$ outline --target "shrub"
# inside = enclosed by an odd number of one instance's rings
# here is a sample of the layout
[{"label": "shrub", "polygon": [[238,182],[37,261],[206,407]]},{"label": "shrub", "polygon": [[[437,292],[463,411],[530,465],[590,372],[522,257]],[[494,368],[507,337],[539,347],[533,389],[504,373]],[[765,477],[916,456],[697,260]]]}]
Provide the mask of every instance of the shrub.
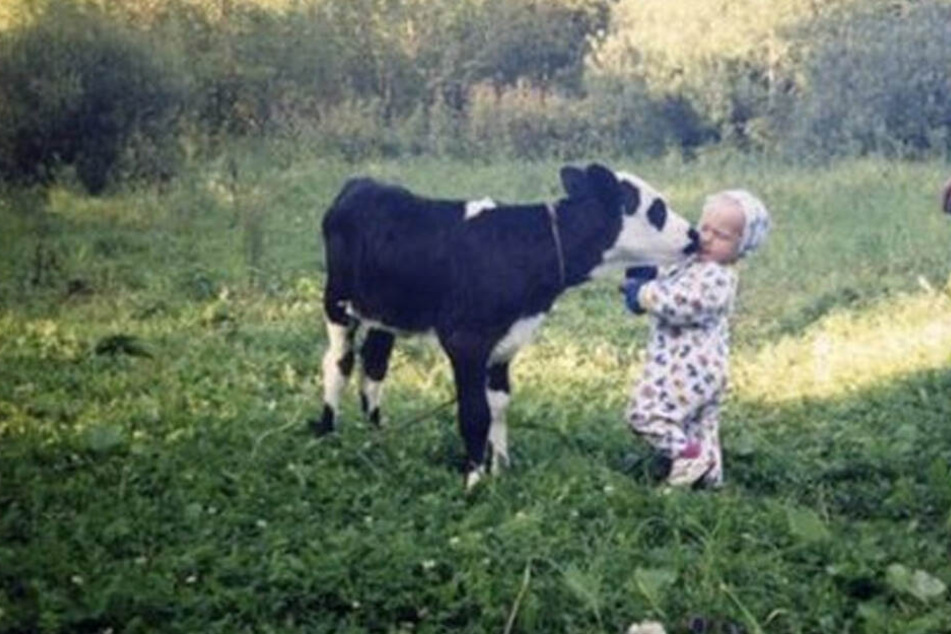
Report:
[{"label": "shrub", "polygon": [[539,89],[522,82],[512,89],[500,90],[486,84],[477,85],[470,93],[470,101],[468,134],[472,145],[478,154],[500,154],[523,159],[539,159],[547,157],[571,158],[601,149],[588,101],[571,98]]},{"label": "shrub", "polygon": [[[50,4],[31,24],[0,34],[0,170],[5,180],[26,183],[49,182],[60,165],[73,165],[82,184],[92,193],[100,193],[109,182],[133,139],[137,150],[124,157],[133,164],[137,155],[161,155],[161,165],[153,165],[138,175],[166,175],[174,170],[174,154],[164,149],[174,138],[173,130],[184,96],[184,85],[170,71],[155,48],[142,43],[143,38],[108,21],[105,15],[93,8],[62,2]],[[128,165],[133,173],[137,166]]]},{"label": "shrub", "polygon": [[353,161],[381,155],[387,134],[386,124],[381,111],[381,101],[368,99],[360,101],[354,101],[327,108],[321,115],[315,127],[315,132],[328,153],[341,155],[348,160]]},{"label": "shrub", "polygon": [[919,156],[948,150],[951,128],[951,44],[946,31],[951,18],[951,7],[945,2],[926,1],[912,5],[899,14],[878,4],[839,14],[836,18],[814,28],[812,38],[821,43],[805,64],[806,88],[803,98],[794,106],[794,120],[799,121],[792,134],[792,150],[798,154],[824,157],[881,152],[888,155]]},{"label": "shrub", "polygon": [[590,119],[597,135],[597,144],[606,151],[615,154],[633,156],[656,156],[662,153],[668,142],[670,132],[661,112],[660,106],[649,97],[645,81],[638,78],[598,77],[589,81],[588,95]]}]

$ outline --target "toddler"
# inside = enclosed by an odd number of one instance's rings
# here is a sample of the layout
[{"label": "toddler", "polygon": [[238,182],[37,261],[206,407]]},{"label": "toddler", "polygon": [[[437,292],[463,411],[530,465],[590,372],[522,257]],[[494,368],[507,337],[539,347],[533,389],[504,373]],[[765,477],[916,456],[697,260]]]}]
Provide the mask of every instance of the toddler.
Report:
[{"label": "toddler", "polygon": [[628,309],[637,314],[647,313],[650,317],[651,331],[643,375],[634,385],[626,415],[631,429],[673,460],[667,482],[670,486],[690,486],[699,482],[714,487],[722,484],[722,460],[719,435],[719,409],[727,384],[729,348],[729,321],[737,286],[737,274],[733,264],[761,246],[770,228],[769,214],[761,201],[745,190],[727,190],[708,196],[699,222],[700,248],[696,257],[665,271],[658,279],[656,267],[645,267],[631,270],[623,289]]}]

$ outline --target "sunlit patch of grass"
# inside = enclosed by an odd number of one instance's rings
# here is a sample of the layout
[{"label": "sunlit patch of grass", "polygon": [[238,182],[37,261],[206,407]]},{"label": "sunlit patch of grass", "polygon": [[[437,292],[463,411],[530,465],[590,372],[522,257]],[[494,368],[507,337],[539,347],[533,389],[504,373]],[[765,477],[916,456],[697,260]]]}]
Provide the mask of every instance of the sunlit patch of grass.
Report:
[{"label": "sunlit patch of grass", "polygon": [[733,382],[739,398],[770,403],[780,403],[803,398],[819,399],[839,396],[925,370],[951,365],[951,297],[943,292],[928,292],[915,295],[903,295],[883,300],[863,312],[838,311],[822,319],[797,337],[786,336],[754,352],[738,355],[733,359]]},{"label": "sunlit patch of grass", "polygon": [[53,186],[48,190],[44,208],[46,212],[57,216],[74,225],[90,222],[95,225],[110,224],[114,226],[122,225],[137,226],[144,226],[155,220],[155,215],[161,211],[161,207],[153,197],[140,195],[123,195],[99,198],[89,197],[62,186]]},{"label": "sunlit patch of grass", "polygon": [[[744,401],[778,404],[804,399],[822,399],[838,397],[917,373],[951,365],[951,296],[946,289],[930,289],[915,293],[897,294],[857,308],[836,307],[795,335],[786,335],[758,346],[735,346],[731,360],[731,388],[733,396]],[[515,407],[520,407],[521,392],[530,391],[532,398],[551,399],[553,394],[574,400],[580,395],[590,395],[592,407],[611,406],[621,411],[630,385],[640,372],[647,335],[646,320],[627,316],[619,306],[611,306],[612,290],[607,283],[598,283],[589,291],[600,315],[596,320],[583,318],[592,305],[583,292],[568,298],[542,326],[534,343],[523,350],[512,364]]]},{"label": "sunlit patch of grass", "polygon": [[[780,405],[810,400],[840,398],[931,370],[951,366],[951,298],[944,292],[929,291],[892,297],[863,310],[839,309],[819,320],[797,336],[788,335],[760,347],[735,350],[731,360],[731,398],[748,403]],[[553,316],[550,330],[543,325],[535,343],[524,350],[513,363],[513,410],[528,418],[547,419],[554,409],[567,402],[573,407],[572,419],[564,422],[568,428],[583,427],[594,421],[620,425],[630,386],[642,368],[646,330],[643,323],[621,325],[621,344],[611,342],[611,335],[580,322],[570,321],[575,326],[570,335],[562,330],[562,316]],[[408,392],[426,388],[403,369],[394,375]],[[437,366],[445,391],[449,369]],[[439,355],[433,346],[434,359]]]}]

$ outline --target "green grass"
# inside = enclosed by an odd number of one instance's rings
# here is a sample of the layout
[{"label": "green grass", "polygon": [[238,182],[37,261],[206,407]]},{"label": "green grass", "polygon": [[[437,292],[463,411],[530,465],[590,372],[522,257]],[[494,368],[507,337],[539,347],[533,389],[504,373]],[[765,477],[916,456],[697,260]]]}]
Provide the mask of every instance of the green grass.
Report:
[{"label": "green grass", "polygon": [[513,467],[467,496],[461,489],[462,448],[451,408],[438,407],[453,396],[447,364],[432,343],[405,340],[395,354],[385,400],[388,429],[374,432],[358,418],[354,394],[347,395],[341,433],[317,441],[303,430],[320,405],[322,257],[318,218],[348,174],[368,172],[436,195],[546,200],[558,193],[557,163],[479,165],[420,160],[361,165],[250,157],[235,185],[213,164],[160,193],[128,192],[91,200],[66,188],[48,195],[9,191],[0,205],[0,632],[270,632],[506,632],[620,632],[631,622],[653,618],[682,633],[691,618],[707,619],[713,632],[951,632],[949,540],[951,533],[951,224],[937,213],[936,197],[946,166],[865,161],[812,169],[734,162],[623,164],[667,192],[674,206],[693,220],[706,192],[741,185],[761,194],[773,211],[776,229],[766,247],[743,266],[734,334],[734,388],[724,413],[727,488],[717,493],[661,493],[649,479],[648,451],[626,432],[621,416],[647,327],[624,312],[611,279],[570,291],[514,366],[510,418]]}]

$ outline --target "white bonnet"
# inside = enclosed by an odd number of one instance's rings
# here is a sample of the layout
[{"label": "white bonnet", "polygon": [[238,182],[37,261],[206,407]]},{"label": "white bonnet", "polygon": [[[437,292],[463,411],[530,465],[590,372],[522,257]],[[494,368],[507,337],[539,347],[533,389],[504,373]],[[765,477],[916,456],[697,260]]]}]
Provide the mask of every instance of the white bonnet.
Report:
[{"label": "white bonnet", "polygon": [[745,217],[745,225],[738,247],[738,257],[743,257],[758,249],[765,240],[771,228],[771,221],[769,213],[762,201],[748,191],[740,189],[722,191],[721,194],[729,197],[739,205]]}]

